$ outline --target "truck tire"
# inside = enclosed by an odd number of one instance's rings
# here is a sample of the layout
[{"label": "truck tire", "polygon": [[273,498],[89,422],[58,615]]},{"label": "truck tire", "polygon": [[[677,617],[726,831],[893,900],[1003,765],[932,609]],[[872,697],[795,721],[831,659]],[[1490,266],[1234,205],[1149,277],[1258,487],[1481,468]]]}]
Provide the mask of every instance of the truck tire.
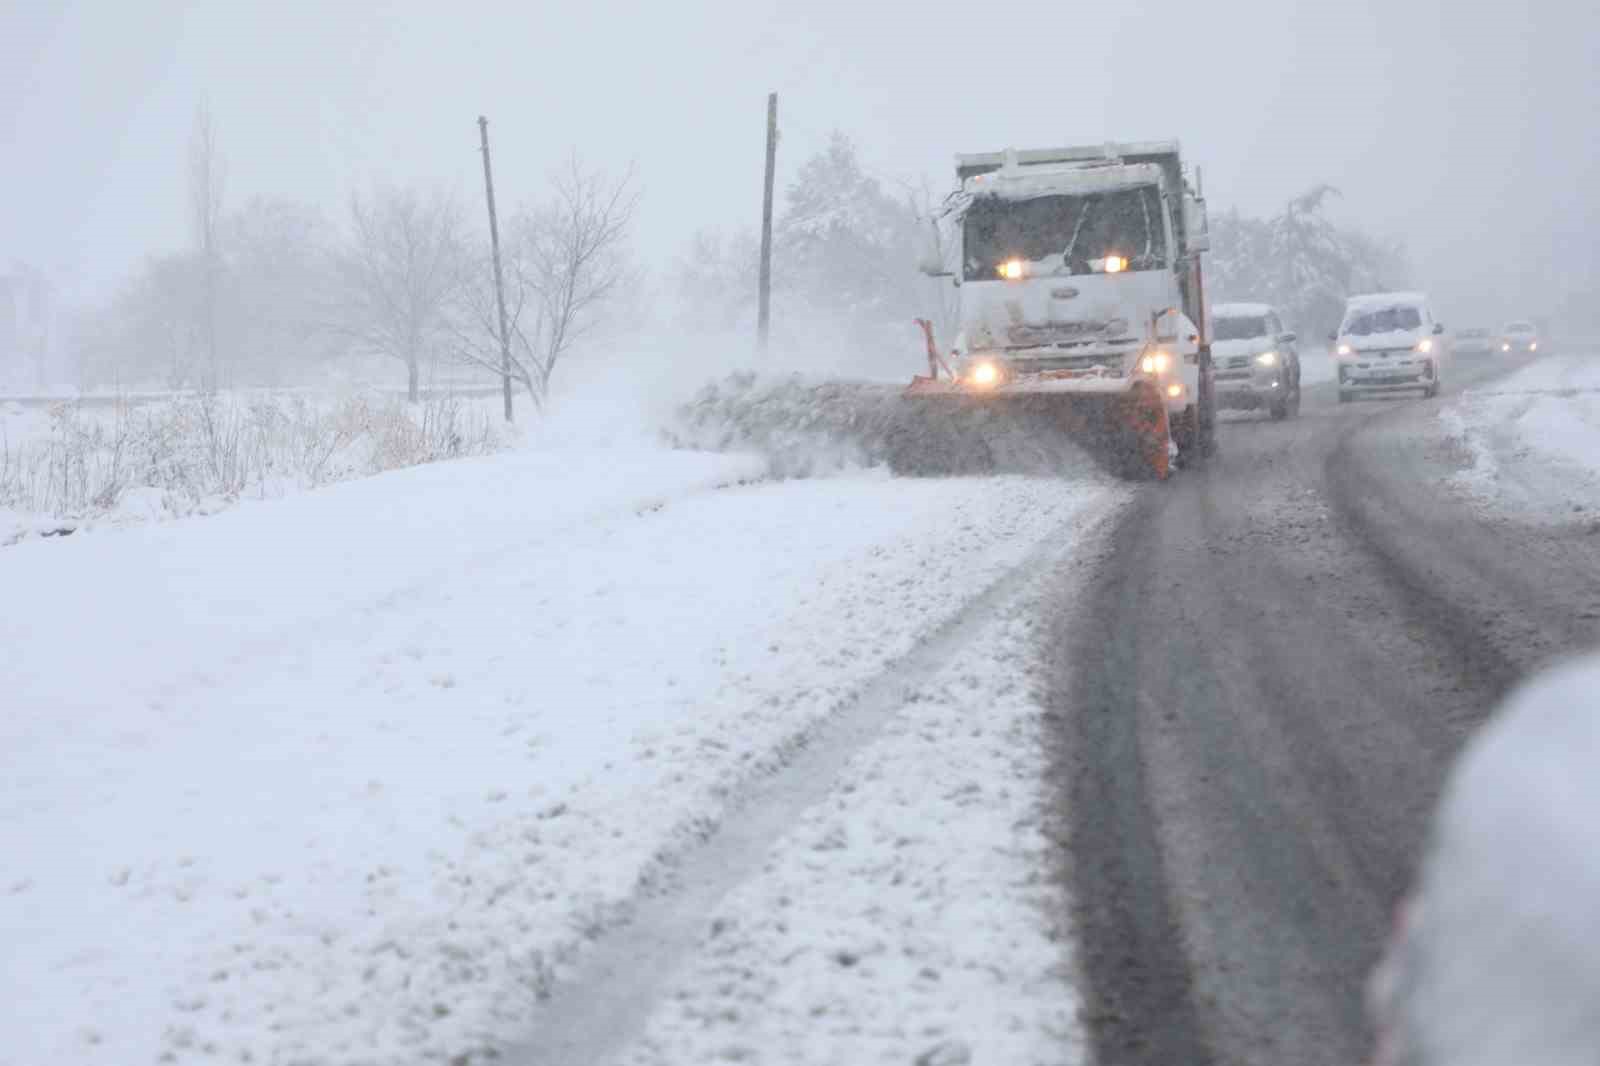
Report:
[{"label": "truck tire", "polygon": [[1177,465],[1183,469],[1192,469],[1203,465],[1206,460],[1215,454],[1215,422],[1205,419],[1199,405],[1190,405],[1172,423],[1172,438],[1178,449]]}]

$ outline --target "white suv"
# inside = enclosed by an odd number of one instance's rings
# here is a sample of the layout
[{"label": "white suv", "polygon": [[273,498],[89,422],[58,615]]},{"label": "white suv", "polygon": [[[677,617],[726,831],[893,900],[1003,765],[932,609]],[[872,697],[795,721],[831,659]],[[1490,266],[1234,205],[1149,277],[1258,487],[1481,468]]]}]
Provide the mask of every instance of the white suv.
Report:
[{"label": "white suv", "polygon": [[1340,403],[1361,395],[1420,389],[1426,397],[1437,395],[1441,384],[1441,366],[1445,354],[1444,327],[1434,317],[1426,294],[1411,292],[1395,292],[1350,297],[1339,332],[1334,336]]}]

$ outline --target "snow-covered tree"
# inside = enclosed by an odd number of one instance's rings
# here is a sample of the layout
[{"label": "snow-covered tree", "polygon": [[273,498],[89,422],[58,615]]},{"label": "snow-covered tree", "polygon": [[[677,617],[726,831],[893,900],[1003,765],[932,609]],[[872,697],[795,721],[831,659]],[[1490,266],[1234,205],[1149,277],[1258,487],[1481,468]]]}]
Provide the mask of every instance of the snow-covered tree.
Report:
[{"label": "snow-covered tree", "polygon": [[1246,216],[1236,211],[1219,212],[1212,220],[1211,294],[1215,301],[1260,301],[1274,303],[1307,339],[1326,335],[1337,327],[1346,297],[1357,292],[1397,287],[1405,283],[1404,257],[1400,248],[1354,229],[1333,223],[1322,210],[1335,188],[1318,184],[1290,201],[1277,215],[1264,219]]},{"label": "snow-covered tree", "polygon": [[159,385],[174,389],[196,386],[208,380],[210,363],[205,331],[204,266],[196,253],[189,251],[147,256],[106,305],[82,316],[74,331],[74,345],[83,385]]},{"label": "snow-covered tree", "polygon": [[835,131],[826,147],[804,162],[787,190],[784,208],[775,228],[774,283],[776,298],[807,317],[819,315],[839,320],[865,340],[891,324],[901,329],[921,311],[925,298],[916,269],[920,240],[917,215],[910,194],[894,195],[862,167],[855,144],[843,133]]},{"label": "snow-covered tree", "polygon": [[[791,351],[808,344],[831,361],[881,353],[881,361],[872,370],[914,370],[920,348],[911,320],[923,316],[938,318],[938,298],[916,268],[925,235],[915,192],[888,188],[862,165],[857,149],[847,136],[836,130],[825,147],[803,161],[785,191],[775,219],[772,273],[774,339]],[[747,331],[753,341],[758,297],[759,239],[753,227],[729,231],[699,230],[673,266],[681,328],[714,332]]]},{"label": "snow-covered tree", "polygon": [[456,202],[441,191],[426,193],[413,189],[385,187],[366,199],[351,197],[351,239],[336,257],[340,330],[358,346],[403,363],[407,369],[408,399],[418,400],[421,368],[432,356],[454,346],[455,336],[451,315],[467,277],[468,247],[464,220]]},{"label": "snow-covered tree", "polygon": [[331,333],[326,326],[332,318],[328,303],[334,280],[331,257],[333,240],[327,222],[314,208],[291,201],[256,198],[226,218],[221,229],[225,263],[220,332],[231,379],[236,383],[275,385],[305,378],[306,372],[330,354]]},{"label": "snow-covered tree", "polygon": [[746,326],[753,332],[756,312],[760,251],[760,236],[751,228],[728,233],[712,228],[702,228],[693,235],[688,246],[673,264],[673,276],[682,327],[692,330],[724,331]]}]

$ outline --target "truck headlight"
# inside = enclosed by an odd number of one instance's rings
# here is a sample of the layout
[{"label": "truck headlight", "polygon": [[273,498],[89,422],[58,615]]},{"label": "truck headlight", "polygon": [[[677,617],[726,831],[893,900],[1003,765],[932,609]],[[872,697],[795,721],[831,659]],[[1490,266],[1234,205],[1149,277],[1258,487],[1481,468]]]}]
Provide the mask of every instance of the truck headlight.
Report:
[{"label": "truck headlight", "polygon": [[994,362],[985,361],[977,364],[970,373],[969,379],[973,384],[983,387],[991,387],[997,383],[1000,376],[999,369]]},{"label": "truck headlight", "polygon": [[1163,375],[1170,369],[1171,359],[1167,352],[1156,352],[1151,354],[1144,356],[1141,362],[1141,370],[1148,375]]},{"label": "truck headlight", "polygon": [[1269,351],[1258,354],[1255,358],[1256,363],[1264,367],[1272,367],[1278,364],[1279,357],[1277,351]]}]

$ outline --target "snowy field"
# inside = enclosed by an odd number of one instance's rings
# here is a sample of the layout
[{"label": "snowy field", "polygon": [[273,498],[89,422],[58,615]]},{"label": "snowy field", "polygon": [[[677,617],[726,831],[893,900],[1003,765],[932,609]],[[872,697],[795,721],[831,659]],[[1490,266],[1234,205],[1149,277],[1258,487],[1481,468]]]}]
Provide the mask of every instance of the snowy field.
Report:
[{"label": "snowy field", "polygon": [[1465,449],[1467,468],[1454,477],[1454,487],[1479,505],[1527,521],[1559,524],[1600,520],[1600,353],[1542,356],[1522,369],[1486,385],[1464,390],[1440,412],[1441,427]]},{"label": "snowy field", "polygon": [[369,389],[336,393],[293,390],[112,396],[44,403],[0,399],[0,548],[31,536],[52,536],[223,511],[242,501],[276,498],[328,484],[428,462],[498,451],[514,440],[516,433],[501,422],[499,398],[440,392],[413,406],[391,392]]},{"label": "snowy field", "polygon": [[[644,446],[568,447],[555,437],[511,452],[391,472],[213,514],[0,548],[0,685],[8,710],[0,724],[0,853],[8,857],[0,895],[0,1062],[471,1062],[536,1040],[534,1007],[579,971],[595,945],[670,888],[673,866],[850,707],[879,708],[888,733],[840,756],[847,777],[783,834],[759,874],[715,907],[728,938],[688,953],[675,1004],[650,1018],[636,1056],[700,1054],[692,1018],[775,983],[787,989],[749,1029],[705,1038],[786,1042],[815,1016],[812,995],[831,988],[838,1024],[808,1029],[808,1046],[898,1061],[947,1039],[1021,1053],[1072,1027],[1065,977],[1040,915],[1034,708],[1013,666],[1027,633],[1018,566],[1081,545],[1128,492],[1099,480],[978,479],[895,481],[872,469],[805,481],[768,482],[766,460]],[[917,673],[915,700],[903,664],[927,646],[954,648],[952,630],[985,634],[970,667]],[[752,975],[742,988],[702,982],[730,960]],[[876,1028],[877,1005],[897,1005],[899,1033]],[[837,985],[828,953],[862,958]],[[799,902],[789,923],[771,910],[779,895]]]}]

